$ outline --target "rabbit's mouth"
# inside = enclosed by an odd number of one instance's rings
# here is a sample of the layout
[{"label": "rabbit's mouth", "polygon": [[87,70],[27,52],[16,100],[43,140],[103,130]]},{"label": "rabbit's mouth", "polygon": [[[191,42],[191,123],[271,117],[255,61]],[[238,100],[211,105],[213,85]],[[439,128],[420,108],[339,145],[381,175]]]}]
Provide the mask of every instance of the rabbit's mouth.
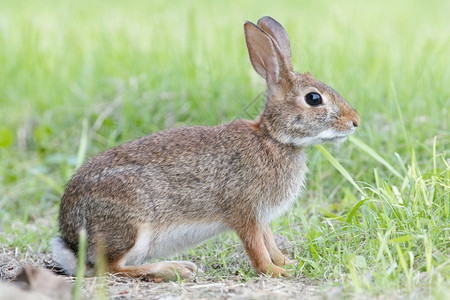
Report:
[{"label": "rabbit's mouth", "polygon": [[293,145],[297,147],[301,147],[312,146],[325,143],[340,143],[344,142],[347,137],[352,132],[348,133],[337,132],[334,130],[326,130],[314,136],[308,137],[309,136],[303,137],[294,137],[287,135],[281,135],[279,140],[283,143],[289,144]]}]

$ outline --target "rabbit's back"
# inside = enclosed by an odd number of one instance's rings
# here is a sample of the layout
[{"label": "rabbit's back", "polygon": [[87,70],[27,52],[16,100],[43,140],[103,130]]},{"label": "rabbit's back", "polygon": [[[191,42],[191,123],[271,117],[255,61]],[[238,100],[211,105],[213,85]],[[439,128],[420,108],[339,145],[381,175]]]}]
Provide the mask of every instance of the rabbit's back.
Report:
[{"label": "rabbit's back", "polygon": [[103,152],[87,161],[68,183],[61,205],[60,223],[63,236],[72,236],[77,237],[76,232],[83,228],[99,227],[98,220],[113,226],[117,223],[152,224],[156,227],[162,228],[181,223],[209,223],[220,222],[231,228],[251,218],[269,221],[282,213],[290,203],[296,199],[303,185],[303,177],[306,170],[302,151],[276,142],[257,130],[250,121],[238,120],[228,124],[212,127],[182,127],[156,133]]}]

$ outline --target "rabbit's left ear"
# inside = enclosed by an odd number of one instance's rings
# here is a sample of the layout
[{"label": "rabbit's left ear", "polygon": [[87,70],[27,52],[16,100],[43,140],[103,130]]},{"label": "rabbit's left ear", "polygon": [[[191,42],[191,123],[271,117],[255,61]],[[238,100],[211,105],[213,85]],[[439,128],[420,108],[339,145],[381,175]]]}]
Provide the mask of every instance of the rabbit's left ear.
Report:
[{"label": "rabbit's left ear", "polygon": [[291,54],[290,42],[287,33],[281,24],[269,16],[266,16],[259,19],[256,25],[261,28],[265,32],[273,38],[278,45],[283,55],[286,64],[291,71],[293,70]]},{"label": "rabbit's left ear", "polygon": [[244,26],[245,37],[250,60],[257,73],[265,79],[269,88],[276,85],[282,77],[281,72],[286,69],[285,60],[281,51],[278,45],[272,37],[254,24],[247,21]]}]

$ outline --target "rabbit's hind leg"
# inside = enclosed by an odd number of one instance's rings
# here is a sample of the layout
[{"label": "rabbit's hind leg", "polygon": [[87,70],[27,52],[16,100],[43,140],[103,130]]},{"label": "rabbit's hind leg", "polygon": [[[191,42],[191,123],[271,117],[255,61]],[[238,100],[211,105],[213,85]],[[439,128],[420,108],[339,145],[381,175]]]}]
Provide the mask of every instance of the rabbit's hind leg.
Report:
[{"label": "rabbit's hind leg", "polygon": [[172,281],[180,279],[194,279],[197,268],[196,265],[190,262],[184,261],[167,261],[144,264],[141,263],[156,256],[154,254],[155,249],[151,247],[155,238],[154,232],[149,225],[143,224],[137,226],[136,234],[133,246],[126,251],[117,250],[110,253],[120,253],[114,256],[109,254],[109,262],[108,266],[109,272],[120,275],[151,280],[156,282],[165,281]]},{"label": "rabbit's hind leg", "polygon": [[164,262],[159,262],[137,266],[121,266],[118,264],[110,264],[109,269],[110,272],[118,275],[126,276],[148,280],[152,280],[156,282],[165,281],[175,281],[179,279],[188,280],[194,279],[197,268],[195,264],[187,261],[166,261]]}]

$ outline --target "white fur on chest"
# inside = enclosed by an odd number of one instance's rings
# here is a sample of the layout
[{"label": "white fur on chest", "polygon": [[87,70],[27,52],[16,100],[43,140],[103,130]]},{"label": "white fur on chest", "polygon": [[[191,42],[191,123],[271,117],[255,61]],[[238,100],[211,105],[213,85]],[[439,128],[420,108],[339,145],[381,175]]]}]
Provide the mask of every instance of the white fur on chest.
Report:
[{"label": "white fur on chest", "polygon": [[[292,174],[284,187],[276,197],[275,201],[260,201],[258,209],[259,219],[263,224],[269,224],[271,221],[280,216],[288,210],[298,198],[304,189],[305,185],[305,176],[308,170],[305,161],[305,155],[303,154],[298,157],[298,169],[296,169],[296,173]],[[271,205],[267,203],[276,203],[275,205]]]},{"label": "white fur on chest", "polygon": [[146,225],[141,227],[135,244],[122,261],[121,265],[135,265],[140,264],[147,260],[155,258],[166,258],[188,248],[196,245],[207,239],[228,229],[224,224],[217,222],[213,223],[205,224],[181,224],[167,229],[163,232],[159,230],[152,229],[151,227]]}]

